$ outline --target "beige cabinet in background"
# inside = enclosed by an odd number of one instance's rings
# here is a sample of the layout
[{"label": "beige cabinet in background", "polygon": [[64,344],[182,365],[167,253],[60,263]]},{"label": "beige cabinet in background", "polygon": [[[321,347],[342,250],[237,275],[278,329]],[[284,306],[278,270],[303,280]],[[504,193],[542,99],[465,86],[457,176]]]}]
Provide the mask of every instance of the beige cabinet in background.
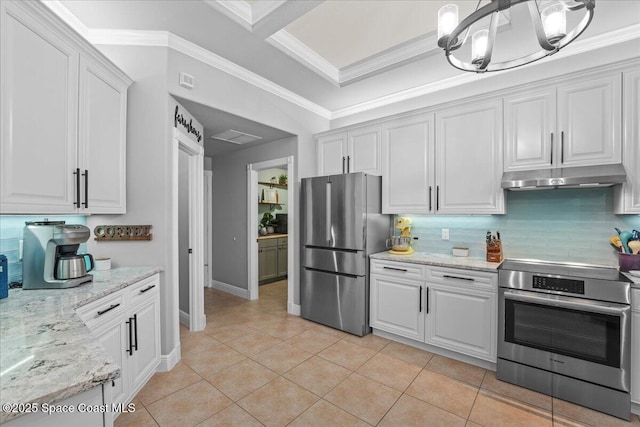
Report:
[{"label": "beige cabinet in background", "polygon": [[262,283],[270,281],[274,279],[286,277],[288,273],[288,237],[277,237],[279,238],[260,239],[258,242],[258,280]]}]

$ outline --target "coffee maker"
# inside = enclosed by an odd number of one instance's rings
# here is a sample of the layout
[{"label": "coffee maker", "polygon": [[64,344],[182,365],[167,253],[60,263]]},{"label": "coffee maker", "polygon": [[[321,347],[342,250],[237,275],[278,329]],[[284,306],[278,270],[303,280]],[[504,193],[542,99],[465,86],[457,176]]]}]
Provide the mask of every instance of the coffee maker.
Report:
[{"label": "coffee maker", "polygon": [[23,277],[23,289],[58,289],[75,287],[93,280],[93,275],[86,274],[93,269],[94,264],[93,257],[89,254],[77,254],[79,245],[86,242],[90,236],[90,229],[83,225],[68,225],[63,221],[44,221],[40,222],[25,222],[23,242],[23,261],[22,265]]}]

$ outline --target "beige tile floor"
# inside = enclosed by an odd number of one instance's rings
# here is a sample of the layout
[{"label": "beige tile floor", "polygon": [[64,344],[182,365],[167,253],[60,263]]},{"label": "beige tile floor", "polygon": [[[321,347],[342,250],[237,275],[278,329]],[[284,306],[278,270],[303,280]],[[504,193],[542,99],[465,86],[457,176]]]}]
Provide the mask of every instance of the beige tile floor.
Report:
[{"label": "beige tile floor", "polygon": [[360,338],[286,314],[286,281],[260,286],[260,299],[249,301],[211,289],[204,290],[207,326],[203,332],[191,332],[181,328],[182,360],[172,371],[155,374],[134,400],[137,410],[116,418],[115,426],[322,426],[536,426],[640,426],[640,418],[634,414],[631,423],[496,380],[493,372],[371,335]]}]

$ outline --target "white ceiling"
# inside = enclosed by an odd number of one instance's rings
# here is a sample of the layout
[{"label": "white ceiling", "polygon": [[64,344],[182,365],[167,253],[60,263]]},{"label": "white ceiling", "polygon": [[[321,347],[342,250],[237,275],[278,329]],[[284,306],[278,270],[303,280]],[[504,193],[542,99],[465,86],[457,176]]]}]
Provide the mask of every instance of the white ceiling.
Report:
[{"label": "white ceiling", "polygon": [[[236,0],[53,0],[54,9],[89,33],[88,39],[98,43],[109,44],[114,32],[120,37],[149,35],[153,32],[168,32],[235,64],[239,70],[252,73],[299,105],[312,105],[311,110],[330,118],[342,117],[359,108],[391,101],[401,94],[441,90],[451,85],[451,81],[464,77],[468,83],[474,76],[455,69],[448,64],[442,51],[435,46],[435,29],[438,7],[450,1],[422,0],[357,0],[252,1]],[[616,34],[609,38],[618,43],[621,28],[624,37],[640,40],[640,0],[596,0],[595,19],[581,37],[588,49],[599,34]],[[461,7],[460,20],[476,7],[477,0],[454,0]],[[99,33],[103,41],[90,36]],[[574,48],[572,43],[563,52]]]}]

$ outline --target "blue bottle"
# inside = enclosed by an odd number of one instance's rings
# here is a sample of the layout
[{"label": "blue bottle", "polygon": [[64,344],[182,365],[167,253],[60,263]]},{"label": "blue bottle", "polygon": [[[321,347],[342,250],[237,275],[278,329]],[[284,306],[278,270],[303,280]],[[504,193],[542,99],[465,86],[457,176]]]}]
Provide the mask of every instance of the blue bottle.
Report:
[{"label": "blue bottle", "polygon": [[8,297],[8,276],[7,257],[4,255],[0,255],[0,299]]}]

